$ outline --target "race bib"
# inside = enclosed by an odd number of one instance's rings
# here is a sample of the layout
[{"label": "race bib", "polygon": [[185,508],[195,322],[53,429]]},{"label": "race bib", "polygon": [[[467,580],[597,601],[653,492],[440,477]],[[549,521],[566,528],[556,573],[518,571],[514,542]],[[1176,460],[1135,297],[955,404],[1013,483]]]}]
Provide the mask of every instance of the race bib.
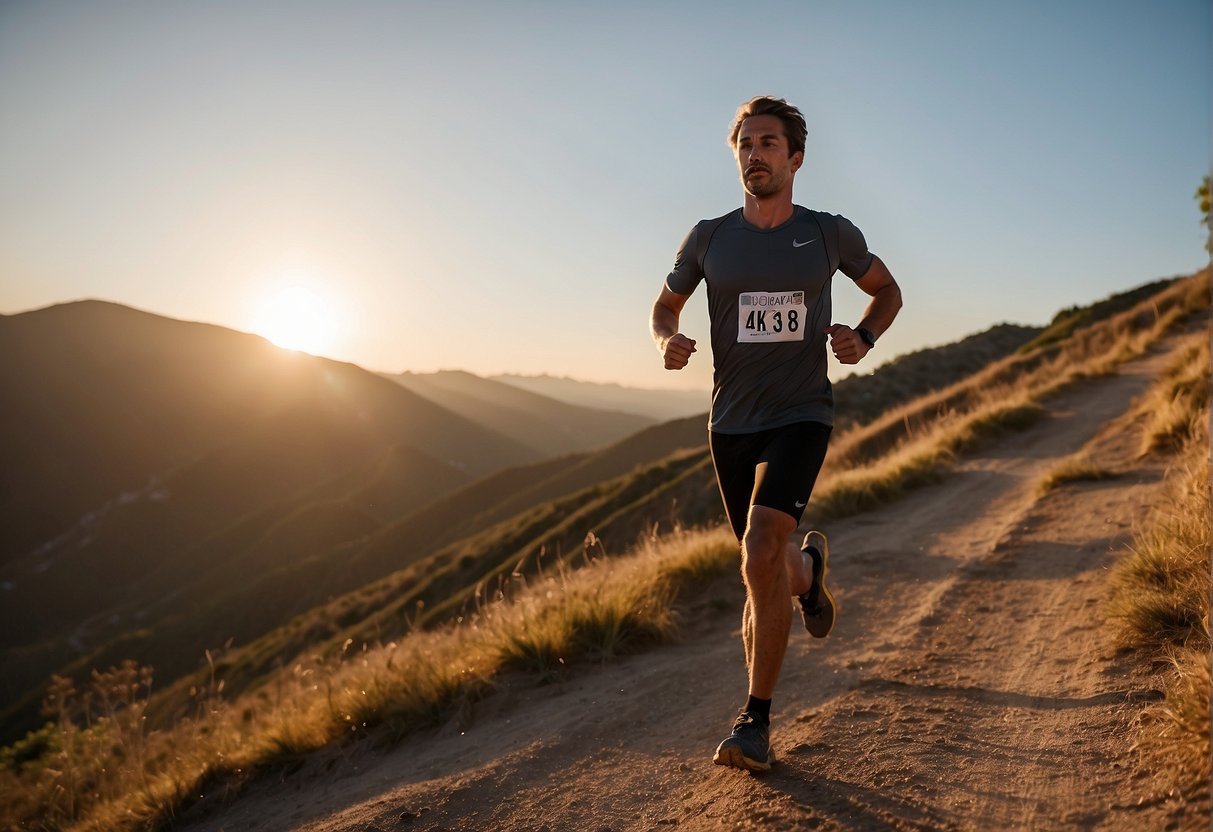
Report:
[{"label": "race bib", "polygon": [[803,341],[807,314],[803,291],[791,292],[744,292],[739,294],[738,308],[739,310],[737,343],[770,343],[792,341]]}]

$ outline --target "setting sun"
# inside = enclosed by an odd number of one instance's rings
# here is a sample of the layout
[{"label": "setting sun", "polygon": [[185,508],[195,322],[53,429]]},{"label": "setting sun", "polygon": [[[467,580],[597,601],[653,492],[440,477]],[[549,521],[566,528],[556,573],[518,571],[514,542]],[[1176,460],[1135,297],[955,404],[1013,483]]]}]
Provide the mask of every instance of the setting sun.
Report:
[{"label": "setting sun", "polygon": [[332,305],[312,289],[301,286],[290,286],[274,293],[265,298],[258,308],[253,328],[256,333],[261,335],[283,348],[317,354],[330,350],[336,340],[337,326]]}]

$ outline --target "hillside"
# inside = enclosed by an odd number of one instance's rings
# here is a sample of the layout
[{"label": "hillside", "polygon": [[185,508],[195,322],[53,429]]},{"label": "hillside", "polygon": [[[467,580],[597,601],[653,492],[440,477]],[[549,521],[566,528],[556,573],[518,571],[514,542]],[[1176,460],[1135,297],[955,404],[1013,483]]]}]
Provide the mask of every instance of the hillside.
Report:
[{"label": "hillside", "polygon": [[[72,641],[30,641],[12,659],[15,710],[10,708],[10,724],[25,724],[41,693],[36,674],[52,668],[75,675],[130,657],[157,665],[163,689],[185,690],[200,678],[196,670],[175,687],[172,680],[196,667],[203,650],[233,642],[222,663],[232,692],[255,684],[276,665],[307,649],[334,650],[346,640],[390,639],[415,623],[436,624],[466,608],[486,588],[513,573],[526,574],[562,555],[581,552],[588,533],[610,554],[628,549],[643,535],[720,519],[719,502],[703,443],[705,418],[701,415],[649,428],[599,451],[504,470],[411,507],[394,495],[390,477],[375,496],[373,486],[385,465],[353,470],[294,504],[273,504],[213,534],[202,535],[189,551],[212,558],[216,568],[175,585],[143,605],[114,603],[107,611],[113,626],[106,630],[97,618],[71,631]],[[838,387],[862,391],[864,384],[881,385],[869,399],[895,403],[917,387],[942,391],[895,418],[840,431],[826,471],[863,462],[898,442],[915,426],[949,408],[961,407],[967,394],[946,391],[970,373],[974,356],[1011,354],[1032,332],[1004,326],[953,345],[901,358],[874,374],[845,380]],[[1040,357],[1013,358],[999,373],[1005,376],[1039,367]],[[166,587],[153,573],[137,583],[140,588]],[[971,389],[984,391],[991,383],[978,372]],[[231,571],[251,565],[238,583],[230,581]]]},{"label": "hillside", "polygon": [[627,413],[573,405],[508,384],[460,371],[443,371],[434,373],[403,373],[387,377],[427,399],[474,422],[501,433],[534,450],[537,457],[546,458],[600,448],[653,424],[654,419]]},{"label": "hillside", "polygon": [[[0,700],[6,707],[68,662],[91,656],[108,644],[116,651],[132,632],[154,633],[160,614],[181,614],[180,602],[194,586],[199,608],[224,608],[224,593],[242,591],[285,566],[335,554],[334,545],[367,535],[406,512],[485,473],[538,458],[533,450],[355,366],[282,350],[257,337],[207,325],[172,320],[109,303],[88,301],[0,318],[0,386],[6,406],[0,412],[0,581],[7,589],[0,611]],[[273,626],[327,597],[323,584],[286,597],[269,583],[253,609]],[[190,641],[151,653],[161,662],[169,652],[192,666],[217,636],[213,628]],[[235,627],[246,639],[260,631]]]},{"label": "hillside", "polygon": [[[869,422],[890,409],[936,390],[942,389],[1018,351],[1041,332],[1040,328],[1006,324],[1001,324],[954,343],[920,350],[899,356],[866,375],[851,375],[833,384],[839,427]],[[1089,320],[1095,321],[1107,316],[1096,316]]]},{"label": "hillside", "polygon": [[[1109,592],[1108,566],[1122,557],[1134,523],[1164,498],[1165,458],[1138,456],[1142,420],[1131,404],[1175,357],[1173,344],[1052,400],[1036,427],[965,459],[947,479],[901,502],[830,528],[843,618],[828,640],[810,640],[796,621],[777,694],[772,736],[779,762],[769,774],[754,777],[711,765],[711,755],[744,697],[745,672],[737,638],[740,593],[732,573],[698,590],[711,604],[684,603],[678,644],[607,663],[587,661],[553,684],[535,687],[518,678],[385,754],[355,743],[333,767],[316,758],[279,781],[256,783],[243,798],[217,812],[205,802],[186,817],[190,832],[209,832],[247,823],[287,824],[307,832],[408,828],[601,829],[777,830],[796,829],[1202,829],[1208,825],[1207,794],[1184,794],[1144,765],[1137,743],[1138,721],[1160,700],[1159,678],[1133,666],[1097,615]],[[1040,495],[1036,489],[1048,472],[1079,451],[1117,473],[1111,482],[1078,482]],[[1024,587],[1031,587],[1032,609],[1023,609]]]},{"label": "hillside", "polygon": [[[690,547],[701,533],[661,536],[676,526],[719,525],[719,502],[702,445],[643,460],[690,430],[692,420],[654,427],[602,451],[498,472],[336,548],[297,573],[294,558],[266,582],[295,592],[317,581],[334,590],[332,597],[251,641],[212,646],[202,669],[182,677],[157,669],[155,692],[133,712],[148,714],[151,734],[138,722],[137,742],[175,743],[174,756],[154,751],[147,765],[185,767],[134,795],[135,815],[101,815],[92,828],[106,828],[121,817],[166,817],[191,794],[238,791],[248,772],[293,770],[322,748],[349,752],[348,738],[391,743],[454,718],[464,731],[474,710],[488,720],[497,709],[508,715],[492,731],[507,738],[515,701],[491,697],[533,677],[549,681],[671,638],[680,619],[697,636],[716,633],[726,587],[736,588],[734,546],[722,534]],[[841,568],[851,594],[842,609],[888,634],[886,618],[861,615],[865,605],[908,617],[890,656],[911,670],[932,658],[912,652],[915,632],[924,632],[923,649],[964,649],[973,614],[962,588],[971,574],[980,590],[1004,551],[1005,529],[1023,536],[1022,551],[1039,555],[1014,586],[1038,586],[1066,551],[1041,543],[1067,533],[1063,523],[1101,517],[1101,509],[1061,511],[1055,521],[1024,512],[1036,499],[1033,478],[1094,435],[1170,355],[1179,335],[1208,327],[1208,278],[1172,283],[1122,314],[1078,328],[1060,341],[1001,359],[958,381],[838,433],[808,521],[832,518],[829,528],[840,551],[857,551],[856,536],[870,535],[874,524],[894,530],[883,545]],[[485,806],[450,804],[423,790],[413,793],[439,825],[484,822]],[[578,730],[569,730],[567,746],[550,745],[569,765],[595,772]],[[28,759],[44,743],[75,743],[71,727],[40,733],[6,755]],[[313,536],[305,521],[331,515],[305,510],[295,537],[289,525],[264,540],[289,547]],[[516,792],[528,787],[515,779],[522,768],[489,755],[483,762]],[[800,680],[828,702],[850,690],[831,687],[838,675]],[[252,594],[224,611],[234,622],[257,606],[256,579],[239,583]],[[349,573],[374,572],[394,564],[398,567],[342,593],[335,590]],[[437,790],[449,790],[466,767],[432,768]],[[736,643],[721,662],[715,637],[707,648],[713,674],[737,661]],[[195,612],[178,597],[179,617],[164,617],[165,629],[188,628]],[[334,511],[335,541],[359,524],[357,513]],[[1098,546],[1075,567],[1084,574],[1104,574]],[[511,814],[507,807],[492,823],[523,829],[534,816]],[[662,676],[678,689],[703,675],[697,658],[685,675]],[[349,799],[358,829],[366,828],[376,810]],[[1002,690],[1026,671],[1011,664],[1012,676],[995,675],[1004,662],[987,667]],[[120,656],[146,634],[133,631],[107,655]],[[583,486],[579,480],[627,463],[631,467]],[[524,505],[498,520],[499,505],[516,496]],[[574,707],[590,713],[611,684]],[[1067,580],[1067,593],[1047,597],[1088,604]],[[728,583],[705,588],[701,582],[724,570]],[[132,770],[114,762],[114,789]],[[870,692],[888,705],[900,687]],[[702,729],[709,722],[691,706],[684,713]],[[559,767],[542,771],[541,780],[562,782]],[[279,809],[263,804],[249,817],[275,816]],[[1012,625],[1004,620],[985,630],[992,639]],[[1011,437],[1031,445],[1018,462]],[[652,687],[637,702],[669,699]],[[956,665],[979,667],[987,649]],[[907,589],[922,593],[922,604],[905,602]],[[676,564],[650,555],[657,550],[673,553]],[[972,460],[981,460],[977,476],[964,477]],[[1043,732],[1065,733],[1064,727],[1041,722]],[[695,736],[693,728],[673,726],[680,737]],[[74,675],[82,681],[89,664],[77,663]],[[1056,639],[1023,631],[1024,641]],[[345,488],[360,484],[356,475],[341,480]],[[543,488],[564,493],[543,499]]]},{"label": "hillside", "polygon": [[[345,598],[334,599],[328,612],[310,618],[312,637],[323,634],[330,648],[348,638],[393,637],[405,615],[414,625],[457,612],[475,588],[490,585],[507,566],[517,575],[533,571],[546,553],[548,559],[579,549],[582,538],[590,532],[609,553],[627,549],[650,527],[662,531],[723,519],[710,462],[703,444],[703,415],[656,426],[595,454],[569,458],[564,465],[545,466],[529,476],[507,471],[455,493],[385,531],[367,551],[399,552],[416,543],[418,535],[410,533],[421,516],[435,526],[441,517],[465,517],[466,537],[434,535],[452,541],[409,568]],[[829,481],[836,471],[870,462],[944,414],[973,409],[1019,376],[1054,377],[1047,362],[1058,359],[1055,351],[1019,356],[1016,349],[1038,331],[1030,328],[997,327],[953,345],[913,354],[872,375],[850,379],[856,390],[869,383],[888,404],[885,418],[842,426],[823,470],[822,481]],[[839,511],[835,502],[815,496],[808,515],[823,518]],[[615,493],[639,494],[622,507],[612,497]],[[928,394],[901,404],[916,384]],[[972,373],[974,355],[993,356]],[[408,605],[423,602],[423,613],[410,614]],[[251,652],[266,652],[253,644]],[[435,587],[432,576],[442,576]]]}]

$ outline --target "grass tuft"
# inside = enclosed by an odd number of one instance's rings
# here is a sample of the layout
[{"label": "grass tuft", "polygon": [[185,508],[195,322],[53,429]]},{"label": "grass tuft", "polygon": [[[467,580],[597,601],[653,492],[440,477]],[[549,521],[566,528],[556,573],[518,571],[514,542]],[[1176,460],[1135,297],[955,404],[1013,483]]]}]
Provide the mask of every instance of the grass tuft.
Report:
[{"label": "grass tuft", "polygon": [[1210,349],[1207,333],[1199,333],[1167,371],[1161,383],[1153,388],[1140,407],[1147,415],[1141,449],[1143,454],[1157,452],[1174,453],[1191,440],[1200,430],[1200,423],[1211,394],[1210,371]]},{"label": "grass tuft", "polygon": [[1096,463],[1084,452],[1079,452],[1061,462],[1044,476],[1037,487],[1037,496],[1043,496],[1067,483],[1080,482],[1092,482],[1116,479],[1119,475],[1116,471]]},{"label": "grass tuft", "polygon": [[1005,397],[996,396],[965,413],[955,413],[939,417],[934,428],[913,436],[872,464],[840,472],[831,471],[823,486],[815,493],[809,515],[814,523],[870,510],[889,502],[916,488],[938,481],[949,469],[959,453],[1006,431],[1022,429],[1036,422],[1045,410],[1023,394],[1013,395],[1004,391]]}]

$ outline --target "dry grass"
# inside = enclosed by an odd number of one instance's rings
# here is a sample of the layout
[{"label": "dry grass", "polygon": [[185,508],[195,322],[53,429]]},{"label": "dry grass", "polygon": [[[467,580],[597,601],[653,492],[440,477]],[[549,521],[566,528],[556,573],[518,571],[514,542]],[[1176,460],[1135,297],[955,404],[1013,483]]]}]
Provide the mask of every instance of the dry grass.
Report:
[{"label": "dry grass", "polygon": [[[1121,643],[1165,668],[1166,700],[1146,716],[1143,747],[1172,785],[1201,806],[1209,806],[1210,750],[1210,632],[1211,552],[1213,548],[1210,496],[1209,400],[1206,394],[1197,411],[1177,420],[1167,419],[1165,425],[1182,424],[1183,444],[1178,447],[1167,499],[1151,516],[1132,543],[1130,557],[1117,566],[1109,612]],[[1146,402],[1172,401],[1177,380],[1189,376],[1186,367],[1180,366],[1161,380]],[[1195,353],[1195,371],[1209,377],[1208,345]],[[1162,433],[1175,436],[1168,426]]]},{"label": "dry grass", "polygon": [[1155,343],[1193,315],[1209,308],[1208,275],[1202,274],[1172,284],[1162,292],[1113,317],[1071,335],[1068,340],[998,361],[975,376],[895,409],[871,423],[836,436],[808,515],[813,523],[868,510],[943,476],[958,454],[995,435],[1029,426],[1044,412],[1040,402],[1078,382],[1115,373],[1118,366],[1145,353]]},{"label": "dry grass", "polygon": [[979,442],[1007,431],[1025,428],[1037,420],[1044,411],[1031,394],[1000,387],[968,402],[964,408],[956,407],[921,423],[919,428],[910,427],[907,416],[904,438],[874,459],[866,459],[857,448],[867,445],[871,434],[884,430],[887,420],[844,434],[834,447],[808,513],[814,523],[869,510],[897,498],[907,491],[938,480],[945,474],[959,453],[972,448]]},{"label": "dry grass", "polygon": [[579,570],[564,569],[500,592],[467,620],[437,631],[415,632],[397,643],[351,650],[351,643],[333,660],[314,657],[280,673],[274,684],[226,703],[218,689],[197,692],[197,710],[168,731],[143,734],[141,688],[122,682],[129,695],[110,709],[113,715],[84,730],[73,726],[74,710],[95,699],[94,691],[78,692],[64,685],[51,701],[61,712],[60,720],[2,761],[0,780],[6,816],[16,828],[101,830],[153,828],[169,821],[183,807],[220,789],[232,789],[257,771],[296,764],[317,751],[371,735],[391,742],[415,731],[466,717],[471,704],[495,689],[505,673],[522,672],[544,683],[560,677],[576,664],[599,662],[677,638],[676,592],[736,566],[736,542],[723,530],[678,533],[643,544],[629,556],[595,559]]},{"label": "dry grass", "polygon": [[1114,479],[1119,476],[1118,472],[1094,462],[1086,452],[1080,452],[1062,461],[1044,476],[1037,487],[1037,497],[1043,496],[1065,484],[1075,482],[1090,482]]},{"label": "dry grass", "polygon": [[1175,451],[1189,443],[1199,429],[1199,421],[1206,416],[1203,409],[1209,401],[1211,392],[1209,333],[1203,332],[1195,335],[1176,361],[1167,371],[1160,384],[1155,385],[1141,405],[1141,409],[1147,414],[1147,423],[1143,434],[1142,453]]}]

